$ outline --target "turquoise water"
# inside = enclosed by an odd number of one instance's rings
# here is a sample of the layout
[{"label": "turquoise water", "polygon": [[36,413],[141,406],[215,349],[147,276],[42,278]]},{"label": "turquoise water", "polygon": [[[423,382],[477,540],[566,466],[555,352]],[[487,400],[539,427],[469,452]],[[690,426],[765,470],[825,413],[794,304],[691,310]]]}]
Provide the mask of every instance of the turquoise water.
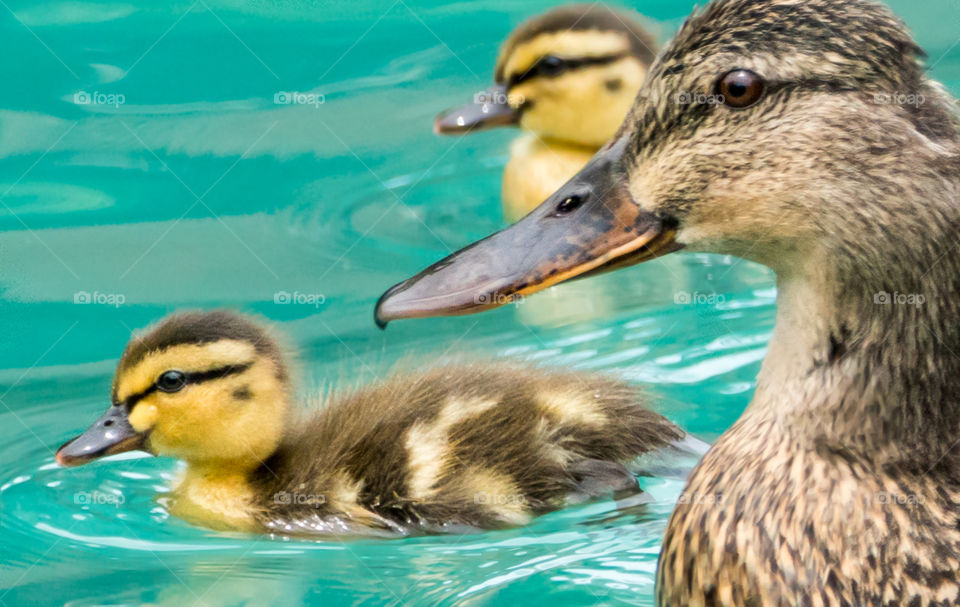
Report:
[{"label": "turquoise water", "polygon": [[[0,300],[4,333],[0,348],[0,605],[479,605],[541,600],[557,605],[652,604],[653,573],[663,527],[682,486],[677,479],[642,479],[650,502],[627,509],[605,501],[550,514],[523,529],[468,535],[391,540],[309,541],[213,532],[172,519],[154,497],[179,469],[175,461],[131,455],[68,471],[53,465],[53,450],[107,407],[110,373],[131,331],[179,307],[229,306],[269,316],[289,331],[298,346],[307,389],[328,381],[370,381],[402,358],[421,360],[464,352],[610,371],[651,387],[658,409],[706,441],[714,440],[746,406],[773,322],[775,292],[769,271],[731,258],[683,255],[531,298],[522,305],[475,317],[396,323],[382,333],[371,323],[372,305],[383,289],[449,252],[502,226],[498,182],[511,132],[494,132],[461,139],[438,139],[430,133],[432,115],[486,87],[498,43],[517,22],[551,3],[484,0],[457,4],[397,2],[234,2],[197,1],[143,5],[102,2],[0,2],[0,251]],[[893,2],[929,52],[934,75],[960,93],[959,4],[951,0],[912,2]],[[637,3],[667,37],[694,4],[685,0]],[[314,94],[317,105],[276,104],[280,90]]]}]

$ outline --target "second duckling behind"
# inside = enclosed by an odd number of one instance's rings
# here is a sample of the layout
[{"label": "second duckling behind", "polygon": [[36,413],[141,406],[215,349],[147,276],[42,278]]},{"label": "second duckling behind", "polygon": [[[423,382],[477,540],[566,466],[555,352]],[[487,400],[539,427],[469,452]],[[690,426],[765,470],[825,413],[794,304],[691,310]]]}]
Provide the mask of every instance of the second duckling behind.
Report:
[{"label": "second duckling behind", "polygon": [[446,134],[468,133],[488,128],[515,125],[526,132],[511,143],[510,160],[503,171],[502,196],[506,220],[515,222],[535,208],[580,170],[616,132],[632,104],[658,49],[655,38],[645,27],[640,16],[632,12],[615,10],[601,2],[561,6],[529,19],[517,27],[502,45],[495,67],[495,84],[486,92],[475,96],[473,103],[445,111],[437,117],[434,126],[436,132]]},{"label": "second duckling behind", "polygon": [[637,488],[636,478],[622,464],[683,438],[684,432],[644,406],[636,390],[618,381],[587,373],[552,372],[513,363],[450,364],[415,374],[398,374],[373,386],[333,395],[311,418],[293,408],[286,358],[267,327],[229,311],[177,313],[131,341],[120,362],[114,381],[111,409],[82,435],[60,448],[56,459],[63,465],[78,465],[108,454],[137,449],[186,460],[188,469],[173,494],[172,512],[191,521],[220,528],[301,533],[343,533],[377,529],[404,532],[466,526],[488,528],[524,524],[534,515],[561,507],[566,501]]}]

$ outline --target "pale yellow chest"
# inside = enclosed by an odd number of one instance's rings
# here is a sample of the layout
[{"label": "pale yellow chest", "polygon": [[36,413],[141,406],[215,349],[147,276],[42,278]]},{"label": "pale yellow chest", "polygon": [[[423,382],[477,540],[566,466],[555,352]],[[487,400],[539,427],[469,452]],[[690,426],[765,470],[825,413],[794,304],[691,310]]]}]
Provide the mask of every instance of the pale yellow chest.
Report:
[{"label": "pale yellow chest", "polygon": [[510,159],[504,171],[502,186],[502,195],[505,217],[507,221],[513,222],[527,214],[558,189],[584,166],[597,150],[547,140],[528,133],[513,141],[510,152]]},{"label": "pale yellow chest", "polygon": [[222,530],[256,530],[257,524],[254,515],[254,493],[248,482],[246,473],[220,470],[213,468],[191,468],[187,469],[181,481],[174,488],[170,496],[169,509],[172,514],[191,523]]}]

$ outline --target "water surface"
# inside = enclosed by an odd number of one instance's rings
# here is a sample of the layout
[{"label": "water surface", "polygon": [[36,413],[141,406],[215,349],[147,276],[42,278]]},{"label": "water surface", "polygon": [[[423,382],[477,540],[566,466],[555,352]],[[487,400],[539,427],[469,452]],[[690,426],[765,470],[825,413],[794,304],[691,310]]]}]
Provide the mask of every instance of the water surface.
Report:
[{"label": "water surface", "polygon": [[[178,471],[177,462],[133,454],[66,471],[53,464],[53,451],[107,407],[111,371],[131,331],[179,308],[229,306],[273,318],[294,337],[308,389],[326,382],[372,380],[404,357],[422,361],[463,352],[614,372],[652,389],[657,409],[704,440],[714,440],[747,404],[773,323],[775,290],[768,270],[731,258],[685,254],[548,293],[482,316],[396,323],[385,333],[372,326],[372,304],[385,288],[446,254],[502,226],[498,182],[511,132],[442,140],[429,132],[433,114],[486,88],[499,42],[522,18],[551,6],[549,2],[251,2],[198,0],[161,3],[11,1],[0,8],[0,245],[0,315],[4,327],[0,363],[0,605],[477,605],[539,601],[558,605],[652,604],[653,575],[662,531],[683,484],[677,479],[642,479],[651,503],[626,510],[607,500],[547,515],[526,528],[470,535],[395,540],[314,541],[213,532],[172,519],[154,497]],[[934,75],[960,90],[959,4],[894,2],[929,52]],[[693,6],[686,0],[638,2],[666,38]],[[275,103],[279,92],[314,94],[315,105]]]}]

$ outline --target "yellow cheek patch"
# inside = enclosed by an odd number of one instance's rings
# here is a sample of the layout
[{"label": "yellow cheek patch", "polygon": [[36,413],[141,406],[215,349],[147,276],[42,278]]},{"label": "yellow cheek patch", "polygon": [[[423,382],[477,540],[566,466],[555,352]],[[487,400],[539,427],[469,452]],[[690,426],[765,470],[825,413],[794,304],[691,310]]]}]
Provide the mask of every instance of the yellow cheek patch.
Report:
[{"label": "yellow cheek patch", "polygon": [[131,368],[123,368],[118,371],[116,393],[120,402],[149,388],[163,372],[173,369],[196,372],[208,370],[231,364],[241,364],[250,360],[256,355],[255,347],[248,342],[233,340],[222,340],[204,344],[182,344],[151,353]]},{"label": "yellow cheek patch", "polygon": [[[181,391],[172,393],[154,392],[133,407],[131,418],[151,430],[151,448],[156,454],[176,457],[190,463],[231,462],[230,466],[246,468],[258,465],[274,451],[283,433],[284,415],[289,398],[285,383],[278,378],[276,364],[272,359],[261,357],[243,372],[189,384]],[[237,393],[245,394],[245,398],[236,398]]]},{"label": "yellow cheek patch", "polygon": [[[566,71],[554,77],[529,79],[511,88],[510,98],[531,102],[522,113],[520,125],[524,130],[533,132],[544,138],[587,147],[594,151],[614,135],[632,106],[646,73],[646,67],[634,56],[625,56],[621,60]],[[616,83],[612,90],[609,83]]]},{"label": "yellow cheek patch", "polygon": [[594,30],[568,31],[545,33],[515,47],[512,53],[505,59],[503,72],[508,78],[525,73],[542,57],[548,55],[555,55],[566,58],[583,58],[596,57],[629,52],[630,44],[626,33]]},{"label": "yellow cheek patch", "polygon": [[130,425],[137,431],[141,433],[151,429],[155,426],[158,416],[158,410],[156,404],[145,399],[136,405],[130,413],[129,418]]}]

